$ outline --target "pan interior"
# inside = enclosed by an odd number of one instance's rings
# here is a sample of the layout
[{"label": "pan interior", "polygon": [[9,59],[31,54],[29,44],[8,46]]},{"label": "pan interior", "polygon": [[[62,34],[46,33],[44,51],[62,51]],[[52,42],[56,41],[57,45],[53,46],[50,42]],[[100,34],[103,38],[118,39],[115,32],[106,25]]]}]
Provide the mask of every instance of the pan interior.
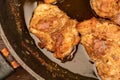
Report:
[{"label": "pan interior", "polygon": [[[73,60],[72,61],[64,62],[66,63],[61,63],[61,61],[53,57],[53,54],[45,49],[43,49],[39,48],[38,44],[37,43],[39,42],[38,38],[37,38],[32,34],[30,33],[31,36],[34,40],[39,49],[49,58],[53,61],[60,65],[61,66],[73,72],[78,73],[82,75],[96,78],[95,71],[95,65],[91,63],[89,58],[84,48],[80,43],[78,46],[78,48],[75,54],[75,56]],[[37,2],[31,2],[27,1],[26,3],[25,1],[24,8],[24,15],[27,27],[28,29],[29,27],[29,22],[32,16],[34,10],[37,6]]]}]

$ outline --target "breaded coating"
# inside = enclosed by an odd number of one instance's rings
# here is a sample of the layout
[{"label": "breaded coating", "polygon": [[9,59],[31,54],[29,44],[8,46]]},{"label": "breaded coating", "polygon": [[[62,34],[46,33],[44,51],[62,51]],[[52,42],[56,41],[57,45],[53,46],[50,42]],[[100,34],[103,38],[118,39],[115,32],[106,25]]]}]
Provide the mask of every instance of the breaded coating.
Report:
[{"label": "breaded coating", "polygon": [[72,54],[71,53],[76,45],[79,43],[80,37],[79,38],[79,33],[77,32],[76,25],[78,22],[75,20],[70,19],[64,12],[60,10],[57,6],[49,4],[39,4],[37,8],[35,9],[34,14],[31,20],[29,29],[31,33],[32,33],[39,38],[40,42],[39,45],[41,48],[45,48],[50,51],[53,52],[55,57],[62,60],[68,56]]},{"label": "breaded coating", "polygon": [[98,16],[99,15],[101,17],[110,19],[116,23],[120,25],[120,0],[90,0],[91,6]]},{"label": "breaded coating", "polygon": [[58,0],[44,0],[45,3],[53,3],[57,1]]},{"label": "breaded coating", "polygon": [[101,19],[91,18],[93,19],[87,20],[82,22],[77,25],[77,29],[81,35],[81,42],[82,44],[85,48],[92,61],[94,62],[97,68],[99,76],[100,76],[102,80],[120,80],[120,27],[117,25],[109,21]]}]

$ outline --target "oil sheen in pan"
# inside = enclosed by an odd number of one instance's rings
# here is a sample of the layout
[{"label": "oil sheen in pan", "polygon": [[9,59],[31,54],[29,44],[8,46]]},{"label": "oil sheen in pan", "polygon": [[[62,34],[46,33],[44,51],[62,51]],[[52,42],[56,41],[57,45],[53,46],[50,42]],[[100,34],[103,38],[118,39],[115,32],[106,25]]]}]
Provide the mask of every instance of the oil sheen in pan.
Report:
[{"label": "oil sheen in pan", "polygon": [[[82,75],[96,78],[95,71],[95,65],[90,62],[89,60],[90,60],[84,48],[80,43],[78,46],[78,48],[76,52],[73,60],[72,61],[64,62],[66,63],[61,63],[61,61],[53,57],[53,54],[48,51],[45,49],[41,49],[39,48],[45,55],[53,61],[60,65],[61,66],[68,69],[69,70],[73,72],[78,73]],[[37,2],[26,2],[24,5],[24,12],[26,24],[29,29],[29,22],[32,16],[33,12],[37,5]],[[35,41],[37,46],[38,41],[39,42],[38,38],[37,38],[32,34],[30,34],[33,38]]]}]

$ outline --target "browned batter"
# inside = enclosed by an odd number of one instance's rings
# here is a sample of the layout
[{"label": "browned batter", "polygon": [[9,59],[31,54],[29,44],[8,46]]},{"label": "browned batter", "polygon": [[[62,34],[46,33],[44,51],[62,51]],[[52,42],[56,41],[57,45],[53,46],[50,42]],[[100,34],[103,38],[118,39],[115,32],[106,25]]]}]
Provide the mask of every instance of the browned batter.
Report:
[{"label": "browned batter", "polygon": [[98,73],[102,79],[103,80],[120,80],[120,27],[112,23],[112,22],[101,19],[91,18],[93,19],[87,20],[78,24],[77,28],[79,32],[81,35],[81,41],[82,45],[86,48],[88,54],[93,62],[95,62],[96,68],[97,66]]},{"label": "browned batter", "polygon": [[39,4],[37,8],[35,9],[34,14],[32,18],[30,23],[30,27],[29,29],[31,33],[32,33],[39,38],[40,42],[39,45],[41,48],[45,48],[50,51],[53,52],[55,57],[62,60],[68,56],[72,54],[71,53],[75,46],[79,43],[80,37],[79,38],[79,33],[77,32],[76,25],[78,22],[75,20],[69,18],[64,12],[60,10],[57,6],[49,4]]},{"label": "browned batter", "polygon": [[109,18],[110,19],[116,23],[120,25],[120,0],[91,0],[91,6],[96,13],[97,14],[101,17],[105,18]]}]

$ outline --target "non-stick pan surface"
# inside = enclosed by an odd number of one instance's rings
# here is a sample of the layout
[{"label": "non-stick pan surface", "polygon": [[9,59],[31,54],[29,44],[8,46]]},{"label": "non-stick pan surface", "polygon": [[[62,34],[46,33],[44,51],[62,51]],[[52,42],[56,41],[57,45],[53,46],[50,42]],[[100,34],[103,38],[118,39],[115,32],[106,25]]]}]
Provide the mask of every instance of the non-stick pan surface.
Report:
[{"label": "non-stick pan surface", "polygon": [[[53,57],[51,53],[45,50],[46,49],[43,50],[39,48],[38,47],[36,43],[37,43],[37,38],[30,34],[28,30],[29,25],[29,21],[32,16],[33,12],[34,9],[37,5],[36,1],[30,0],[0,0],[0,22],[1,24],[0,29],[0,33],[6,45],[15,59],[19,62],[21,66],[25,69],[37,79],[40,80],[44,79],[49,80],[97,80],[97,78],[95,72],[95,66],[88,60],[90,60],[87,55],[83,46],[79,44],[78,47],[78,49],[73,60],[65,63],[62,63],[58,60]],[[91,7],[87,4],[84,2],[87,1],[89,2],[89,0],[66,0],[65,2],[63,1],[56,4],[64,11],[67,12],[68,15],[81,21],[85,19],[91,18],[93,16],[92,11],[87,7]],[[79,6],[80,5],[84,6],[80,8],[80,10],[74,9],[76,8],[74,7],[79,8]],[[66,6],[67,4],[71,4],[71,6],[67,7]],[[79,12],[82,10],[83,10],[81,13]],[[71,13],[74,11],[76,13]],[[74,6],[77,5],[78,5],[78,6]]]}]

